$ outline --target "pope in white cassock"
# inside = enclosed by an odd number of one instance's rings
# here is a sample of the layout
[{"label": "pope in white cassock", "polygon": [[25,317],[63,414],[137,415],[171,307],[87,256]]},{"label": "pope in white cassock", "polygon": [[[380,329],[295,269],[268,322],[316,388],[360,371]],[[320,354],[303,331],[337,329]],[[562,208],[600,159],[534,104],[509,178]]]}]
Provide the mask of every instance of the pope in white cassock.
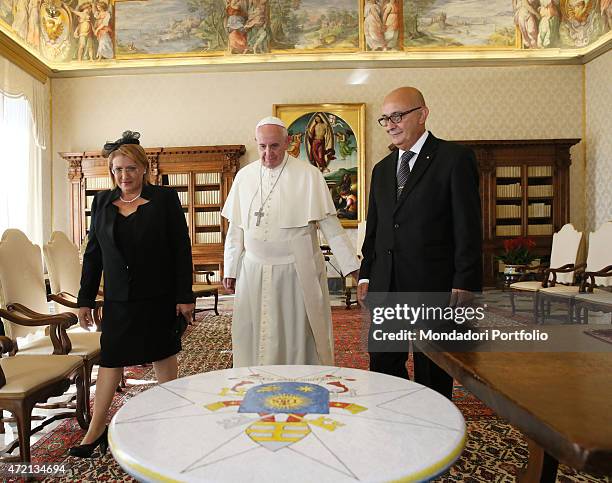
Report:
[{"label": "pope in white cassock", "polygon": [[286,126],[279,118],[267,117],[257,124],[256,137],[260,159],[247,165],[238,172],[221,214],[230,222],[225,244],[223,283],[226,289],[236,292],[232,325],[233,367],[274,364],[312,364],[333,365],[333,335],[325,263],[318,243],[317,226],[322,230],[343,273],[356,277],[359,264],[353,247],[336,216],[336,210],[324,178],[317,168],[286,153],[289,142]]}]

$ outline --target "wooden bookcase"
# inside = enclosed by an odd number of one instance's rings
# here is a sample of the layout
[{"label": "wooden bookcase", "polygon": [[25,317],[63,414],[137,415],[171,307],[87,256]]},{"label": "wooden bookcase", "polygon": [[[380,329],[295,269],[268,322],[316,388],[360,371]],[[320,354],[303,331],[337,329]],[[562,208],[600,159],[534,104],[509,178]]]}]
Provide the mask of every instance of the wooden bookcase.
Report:
[{"label": "wooden bookcase", "polygon": [[[228,224],[219,214],[228,194],[239,166],[239,160],[245,151],[244,145],[224,145],[217,146],[163,147],[145,149],[149,160],[150,183],[157,185],[171,186],[177,190],[182,203],[191,238],[194,267],[194,282],[206,282],[205,276],[197,272],[210,271],[215,272],[210,281],[219,282],[223,274],[223,245]],[[106,158],[98,151],[76,153],[59,153],[69,164],[68,178],[70,183],[71,217],[73,242],[79,245],[88,233],[91,216],[90,210],[95,192],[112,187]]]},{"label": "wooden bookcase", "polygon": [[483,252],[484,286],[496,286],[498,263],[495,257],[503,251],[503,240],[519,236],[529,236],[535,240],[537,254],[547,258],[550,254],[553,234],[569,221],[569,187],[570,148],[581,140],[577,139],[545,140],[457,141],[462,144],[470,147],[475,151],[480,171],[480,188],[483,217]]}]

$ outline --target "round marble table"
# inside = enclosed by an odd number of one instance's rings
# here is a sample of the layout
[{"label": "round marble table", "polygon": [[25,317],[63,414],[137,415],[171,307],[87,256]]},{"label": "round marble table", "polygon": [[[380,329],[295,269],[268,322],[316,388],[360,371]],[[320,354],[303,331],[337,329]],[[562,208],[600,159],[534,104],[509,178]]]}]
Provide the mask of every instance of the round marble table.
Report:
[{"label": "round marble table", "polygon": [[351,481],[427,480],[447,470],[463,451],[466,436],[464,419],[456,406],[439,394],[418,384],[399,378],[356,369],[320,366],[262,366],[231,369],[200,374],[175,380],[152,388],[132,398],[116,413],[109,427],[109,440],[112,453],[123,469],[140,481],[205,481],[212,482],[307,481],[328,482]]}]

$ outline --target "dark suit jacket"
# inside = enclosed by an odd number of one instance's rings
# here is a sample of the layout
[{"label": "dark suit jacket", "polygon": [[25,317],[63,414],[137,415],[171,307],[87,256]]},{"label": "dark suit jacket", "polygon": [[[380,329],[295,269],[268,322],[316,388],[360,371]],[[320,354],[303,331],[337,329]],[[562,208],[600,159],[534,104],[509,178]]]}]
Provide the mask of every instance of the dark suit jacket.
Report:
[{"label": "dark suit jacket", "polygon": [[474,154],[469,148],[436,138],[430,133],[421,150],[400,197],[396,202],[396,172],[399,151],[394,151],[376,165],[373,170],[370,187],[366,232],[362,249],[363,258],[359,278],[369,278],[369,292],[386,292],[390,290],[393,275],[395,292],[445,292],[455,288],[477,291],[482,288],[482,229],[478,171]]},{"label": "dark suit jacket", "polygon": [[191,246],[187,226],[179,198],[175,190],[164,187],[144,185],[141,196],[150,202],[139,207],[134,243],[138,247],[138,257],[129,267],[115,242],[114,234],[115,222],[118,212],[117,207],[111,203],[121,195],[118,188],[97,193],[92,203],[92,216],[87,247],[84,255],[80,289],[78,297],[78,305],[93,308],[103,270],[104,274],[104,298],[110,301],[132,301],[160,297],[174,298],[177,303],[192,303],[194,299],[192,289],[192,265]]}]

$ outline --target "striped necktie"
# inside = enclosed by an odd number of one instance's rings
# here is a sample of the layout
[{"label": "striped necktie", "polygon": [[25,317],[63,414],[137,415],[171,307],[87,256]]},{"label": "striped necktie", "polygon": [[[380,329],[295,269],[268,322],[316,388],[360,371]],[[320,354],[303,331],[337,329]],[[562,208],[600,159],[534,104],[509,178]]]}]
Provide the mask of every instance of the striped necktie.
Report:
[{"label": "striped necktie", "polygon": [[397,173],[397,188],[396,199],[399,199],[402,191],[407,181],[408,177],[410,173],[410,167],[409,163],[415,153],[411,151],[406,151],[401,155],[400,165],[399,169]]}]

